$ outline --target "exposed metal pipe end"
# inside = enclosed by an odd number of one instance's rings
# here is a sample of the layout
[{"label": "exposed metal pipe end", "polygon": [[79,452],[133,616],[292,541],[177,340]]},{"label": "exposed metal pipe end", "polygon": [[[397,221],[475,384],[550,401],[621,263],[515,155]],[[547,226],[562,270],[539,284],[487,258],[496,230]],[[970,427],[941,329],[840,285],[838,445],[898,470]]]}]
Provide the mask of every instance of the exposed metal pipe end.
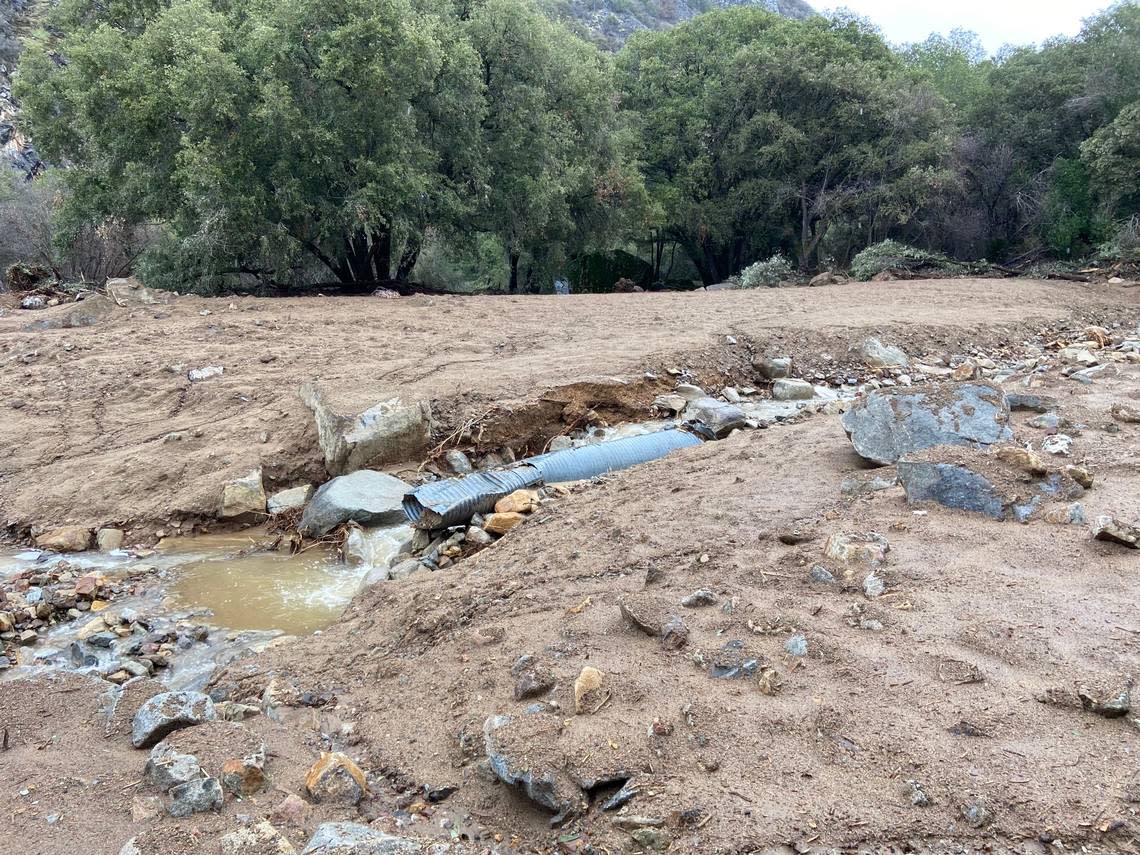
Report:
[{"label": "exposed metal pipe end", "polygon": [[464,522],[476,514],[492,510],[496,502],[516,490],[545,484],[583,480],[660,458],[677,449],[702,444],[701,438],[683,430],[669,430],[545,454],[525,459],[508,468],[425,484],[407,493],[401,503],[412,526],[423,529],[436,529]]}]

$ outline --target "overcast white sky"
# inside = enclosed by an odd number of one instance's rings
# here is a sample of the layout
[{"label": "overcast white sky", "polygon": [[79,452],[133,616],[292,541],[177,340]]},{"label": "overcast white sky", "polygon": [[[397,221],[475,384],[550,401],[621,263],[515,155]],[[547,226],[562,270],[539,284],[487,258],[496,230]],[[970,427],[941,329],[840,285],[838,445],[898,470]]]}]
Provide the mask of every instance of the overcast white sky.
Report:
[{"label": "overcast white sky", "polygon": [[891,42],[921,41],[932,32],[945,33],[959,27],[977,32],[991,54],[1007,43],[1019,44],[1040,43],[1054,34],[1075,35],[1080,29],[1082,20],[1110,5],[1110,0],[816,0],[816,9],[848,8],[875,21]]}]

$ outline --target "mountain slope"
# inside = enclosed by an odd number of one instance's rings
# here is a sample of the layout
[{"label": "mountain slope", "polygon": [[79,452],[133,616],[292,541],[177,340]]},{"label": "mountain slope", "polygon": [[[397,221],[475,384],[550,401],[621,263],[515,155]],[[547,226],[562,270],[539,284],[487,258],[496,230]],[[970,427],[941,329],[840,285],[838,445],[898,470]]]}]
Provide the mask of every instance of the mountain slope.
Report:
[{"label": "mountain slope", "polygon": [[601,46],[613,50],[619,48],[631,34],[643,29],[658,30],[668,28],[704,12],[737,5],[753,5],[762,7],[790,18],[804,19],[816,13],[805,0],[546,0],[546,5],[552,16],[570,25]]}]

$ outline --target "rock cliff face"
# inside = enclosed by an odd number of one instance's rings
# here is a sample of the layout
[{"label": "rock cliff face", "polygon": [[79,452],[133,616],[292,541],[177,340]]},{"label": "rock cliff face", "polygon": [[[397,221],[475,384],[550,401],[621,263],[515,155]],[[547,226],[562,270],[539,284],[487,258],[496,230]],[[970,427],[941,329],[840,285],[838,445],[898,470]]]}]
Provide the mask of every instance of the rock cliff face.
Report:
[{"label": "rock cliff face", "polygon": [[27,176],[35,175],[42,167],[40,160],[29,140],[17,130],[16,123],[18,109],[11,92],[11,76],[19,51],[18,35],[20,26],[24,23],[30,4],[29,0],[0,0],[0,164],[6,163]]},{"label": "rock cliff face", "polygon": [[547,0],[549,8],[554,17],[574,27],[603,47],[616,50],[635,32],[647,29],[656,30],[665,29],[708,11],[738,5],[753,5],[762,7],[787,17],[802,19],[815,15],[813,8],[804,0]]}]

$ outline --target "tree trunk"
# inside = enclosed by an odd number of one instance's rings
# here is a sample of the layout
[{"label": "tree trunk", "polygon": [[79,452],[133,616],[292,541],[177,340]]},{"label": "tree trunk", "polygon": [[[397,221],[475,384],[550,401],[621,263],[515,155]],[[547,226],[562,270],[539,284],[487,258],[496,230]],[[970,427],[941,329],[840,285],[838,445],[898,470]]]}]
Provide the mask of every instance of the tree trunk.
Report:
[{"label": "tree trunk", "polygon": [[422,247],[422,236],[415,234],[409,236],[397,266],[396,281],[403,283],[407,282],[418,260]]},{"label": "tree trunk", "polygon": [[509,255],[510,274],[509,285],[509,292],[514,295],[518,290],[518,279],[519,253],[510,250]]}]

